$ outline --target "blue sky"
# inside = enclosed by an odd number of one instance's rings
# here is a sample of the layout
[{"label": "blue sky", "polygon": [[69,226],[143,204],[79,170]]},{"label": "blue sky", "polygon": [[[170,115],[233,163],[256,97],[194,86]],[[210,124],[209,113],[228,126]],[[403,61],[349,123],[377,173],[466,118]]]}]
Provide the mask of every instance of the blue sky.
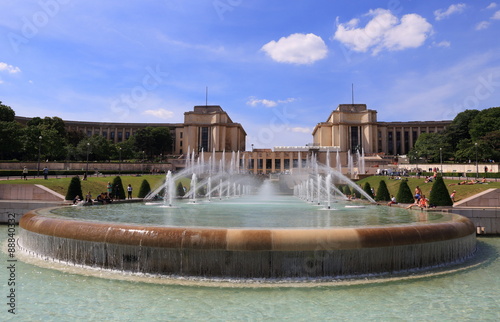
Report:
[{"label": "blue sky", "polygon": [[87,1],[65,0],[14,1],[0,0],[0,100],[14,109],[18,116],[58,116],[67,120],[126,122],[183,122],[183,113],[198,105],[204,105],[208,86],[208,104],[222,106],[234,121],[242,124],[248,135],[246,144],[260,148],[288,145],[302,145],[312,142],[311,132],[317,123],[325,121],[332,110],[342,103],[351,103],[351,84],[354,84],[354,100],[378,111],[378,121],[400,121],[453,119],[457,113],[467,109],[482,109],[499,105],[500,77],[500,2],[484,1],[455,2],[451,1],[357,1],[239,0]]}]

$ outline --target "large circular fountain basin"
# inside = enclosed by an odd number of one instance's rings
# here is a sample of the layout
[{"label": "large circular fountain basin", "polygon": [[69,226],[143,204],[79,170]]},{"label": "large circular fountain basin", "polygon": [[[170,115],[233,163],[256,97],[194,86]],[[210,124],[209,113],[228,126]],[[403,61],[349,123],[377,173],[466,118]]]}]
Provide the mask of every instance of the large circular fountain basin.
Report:
[{"label": "large circular fountain basin", "polygon": [[[443,219],[434,221],[422,220],[411,223],[401,223],[385,225],[338,227],[277,228],[273,227],[231,227],[171,226],[130,223],[115,223],[76,219],[55,215],[48,208],[28,212],[20,221],[21,231],[20,245],[27,251],[47,258],[91,267],[158,275],[228,278],[266,278],[274,279],[305,278],[340,278],[399,272],[422,269],[463,261],[474,253],[476,245],[475,228],[471,221],[459,215],[449,214]],[[428,217],[425,212],[418,216]]]}]

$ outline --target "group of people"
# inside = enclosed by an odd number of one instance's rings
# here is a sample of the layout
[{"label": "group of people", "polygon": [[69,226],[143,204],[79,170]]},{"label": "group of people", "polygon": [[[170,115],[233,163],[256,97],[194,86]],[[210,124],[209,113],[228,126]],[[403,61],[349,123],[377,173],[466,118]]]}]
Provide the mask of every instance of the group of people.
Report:
[{"label": "group of people", "polygon": [[414,203],[406,207],[406,209],[410,209],[416,206],[421,208],[422,209],[431,207],[430,206],[429,201],[422,192],[421,188],[418,185],[415,189],[414,198]]},{"label": "group of people", "polygon": [[[87,194],[83,200],[82,200],[78,194],[73,200],[73,204],[76,205],[82,204],[83,205],[91,205],[95,202],[102,204],[110,204],[113,200],[117,200],[119,195],[118,190],[120,186],[116,185],[113,194],[113,186],[109,181],[107,185],[107,192],[102,192],[97,196],[95,200],[93,199],[90,190]],[[133,189],[130,183],[127,187],[127,199],[132,199],[132,193]]]},{"label": "group of people", "polygon": [[[25,166],[24,165],[22,172],[22,176],[23,180],[27,180],[27,178],[29,171],[27,167]],[[42,171],[45,180],[47,180],[48,179],[49,169],[46,167],[44,167]],[[38,175],[38,172],[37,173]]]}]

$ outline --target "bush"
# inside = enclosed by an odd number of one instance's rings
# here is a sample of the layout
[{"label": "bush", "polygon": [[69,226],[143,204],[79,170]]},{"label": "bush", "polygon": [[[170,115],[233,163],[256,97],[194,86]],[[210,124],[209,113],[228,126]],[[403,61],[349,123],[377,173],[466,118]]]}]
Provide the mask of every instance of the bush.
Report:
[{"label": "bush", "polygon": [[183,197],[185,195],[185,191],[183,186],[181,182],[180,181],[177,185],[177,189],[176,187],[177,192],[177,196],[179,197]]},{"label": "bush", "polygon": [[384,180],[381,180],[379,184],[378,191],[377,189],[375,200],[378,201],[389,201],[391,200],[389,191],[388,190],[387,186]]},{"label": "bush", "polygon": [[151,188],[147,180],[145,179],[144,179],[141,184],[138,195],[138,198],[144,198],[151,192]]},{"label": "bush", "polygon": [[366,182],[363,189],[371,198],[374,198],[373,192],[371,186],[369,182]]},{"label": "bush", "polygon": [[343,193],[347,196],[353,195],[352,194],[352,192],[349,186],[348,185],[344,185],[342,189]]},{"label": "bush", "polygon": [[398,203],[412,203],[414,202],[414,198],[412,193],[408,185],[407,180],[402,180],[400,185],[398,191],[396,199]]},{"label": "bush", "polygon": [[72,200],[77,196],[79,196],[82,201],[84,196],[83,196],[80,178],[76,176],[72,178],[68,187],[67,193],[65,199],[68,200]]},{"label": "bush", "polygon": [[114,199],[125,199],[125,193],[124,189],[120,176],[116,176],[114,179],[112,184],[113,188],[113,195]]},{"label": "bush", "polygon": [[453,205],[453,201],[451,200],[449,192],[441,176],[438,176],[435,181],[432,187],[432,189],[430,193],[429,203],[432,205],[439,206],[451,206]]}]

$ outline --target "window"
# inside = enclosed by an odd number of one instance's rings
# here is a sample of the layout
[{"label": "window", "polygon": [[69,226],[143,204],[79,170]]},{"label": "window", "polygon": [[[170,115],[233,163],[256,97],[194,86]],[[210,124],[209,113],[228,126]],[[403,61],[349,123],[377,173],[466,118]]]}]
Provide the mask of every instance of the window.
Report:
[{"label": "window", "polygon": [[393,133],[394,132],[390,131],[388,133],[388,154],[392,155],[394,154],[393,145]]},{"label": "window", "polygon": [[268,170],[272,169],[272,159],[266,159],[266,169]]},{"label": "window", "polygon": [[110,138],[113,142],[115,138],[115,132],[110,132]]},{"label": "window", "polygon": [[182,140],[183,136],[183,132],[180,132],[180,137]]},{"label": "window", "polygon": [[284,169],[286,170],[290,169],[290,159],[285,159],[284,162]]},{"label": "window", "polygon": [[275,168],[278,172],[281,168],[281,159],[275,159]]},{"label": "window", "polygon": [[118,132],[118,142],[122,142],[123,138],[123,132]]},{"label": "window", "polygon": [[87,136],[90,137],[92,136],[92,131],[90,130],[87,131]]},{"label": "window", "polygon": [[102,134],[103,137],[107,139],[108,138],[107,131],[103,131]]},{"label": "window", "polygon": [[180,147],[184,146],[183,145],[183,141],[182,140],[178,143],[180,143]]},{"label": "window", "polygon": [[130,137],[130,132],[125,132],[125,140],[128,140]]},{"label": "window", "polygon": [[201,130],[200,150],[200,152],[202,148],[205,151],[209,151],[209,145],[208,147],[209,140],[209,136],[208,127],[202,127]]}]

